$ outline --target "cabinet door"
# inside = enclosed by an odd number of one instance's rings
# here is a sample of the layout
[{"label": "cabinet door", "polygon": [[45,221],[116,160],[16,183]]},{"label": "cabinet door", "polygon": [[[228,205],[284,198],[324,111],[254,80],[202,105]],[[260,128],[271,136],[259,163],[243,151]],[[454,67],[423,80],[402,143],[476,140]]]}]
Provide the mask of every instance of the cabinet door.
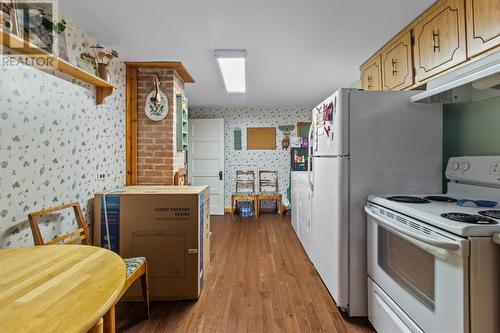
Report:
[{"label": "cabinet door", "polygon": [[465,18],[464,4],[464,0],[447,0],[439,2],[437,6],[433,7],[418,20],[414,27],[415,43],[414,48],[416,79],[417,82],[423,81],[428,78],[444,71],[466,60]]},{"label": "cabinet door", "polygon": [[362,65],[360,69],[361,71],[361,76],[362,88],[365,90],[382,90],[381,73],[381,65],[380,54],[376,55]]},{"label": "cabinet door", "polygon": [[467,26],[467,34],[468,56],[472,57],[497,46],[500,45],[500,0],[466,0]]},{"label": "cabinet door", "polygon": [[413,85],[413,65],[411,45],[411,32],[409,31],[382,51],[382,66],[383,90],[401,90]]}]

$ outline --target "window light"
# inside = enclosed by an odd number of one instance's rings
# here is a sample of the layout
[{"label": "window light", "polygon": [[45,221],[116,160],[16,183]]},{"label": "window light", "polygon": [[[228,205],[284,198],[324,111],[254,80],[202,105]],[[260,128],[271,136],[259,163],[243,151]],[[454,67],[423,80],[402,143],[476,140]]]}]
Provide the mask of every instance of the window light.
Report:
[{"label": "window light", "polygon": [[245,63],[245,59],[247,54],[245,50],[215,50],[214,54],[221,72],[225,85],[225,87],[228,93],[246,93]]}]

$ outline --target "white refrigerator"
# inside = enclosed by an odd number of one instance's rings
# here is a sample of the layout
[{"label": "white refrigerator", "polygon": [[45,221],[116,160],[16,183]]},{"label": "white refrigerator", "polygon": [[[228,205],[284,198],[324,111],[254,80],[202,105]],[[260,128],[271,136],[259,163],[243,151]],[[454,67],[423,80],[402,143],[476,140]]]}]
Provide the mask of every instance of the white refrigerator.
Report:
[{"label": "white refrigerator", "polygon": [[311,167],[308,175],[312,196],[311,241],[309,256],[321,278],[337,305],[350,316],[367,316],[366,230],[366,216],[363,209],[367,196],[374,193],[441,193],[442,155],[442,109],[441,105],[412,104],[409,99],[416,92],[371,92],[354,89],[340,89],[324,101],[313,110],[313,119],[310,131],[310,149]]}]

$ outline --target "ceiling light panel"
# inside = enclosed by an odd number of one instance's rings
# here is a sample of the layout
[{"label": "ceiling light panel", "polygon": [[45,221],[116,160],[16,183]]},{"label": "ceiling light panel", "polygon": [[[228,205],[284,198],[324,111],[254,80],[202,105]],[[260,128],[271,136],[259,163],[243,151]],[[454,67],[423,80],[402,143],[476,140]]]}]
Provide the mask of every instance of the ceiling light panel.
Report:
[{"label": "ceiling light panel", "polygon": [[246,75],[245,62],[247,54],[245,50],[215,50],[214,54],[223,78],[226,89],[228,93],[246,93]]}]

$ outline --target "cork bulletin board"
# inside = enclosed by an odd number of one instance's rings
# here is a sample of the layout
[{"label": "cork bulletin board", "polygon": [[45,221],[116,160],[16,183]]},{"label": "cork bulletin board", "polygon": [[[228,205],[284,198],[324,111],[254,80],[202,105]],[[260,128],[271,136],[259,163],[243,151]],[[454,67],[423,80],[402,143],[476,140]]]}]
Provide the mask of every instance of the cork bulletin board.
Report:
[{"label": "cork bulletin board", "polygon": [[256,127],[254,128],[247,128],[247,150],[276,150],[276,127]]}]

